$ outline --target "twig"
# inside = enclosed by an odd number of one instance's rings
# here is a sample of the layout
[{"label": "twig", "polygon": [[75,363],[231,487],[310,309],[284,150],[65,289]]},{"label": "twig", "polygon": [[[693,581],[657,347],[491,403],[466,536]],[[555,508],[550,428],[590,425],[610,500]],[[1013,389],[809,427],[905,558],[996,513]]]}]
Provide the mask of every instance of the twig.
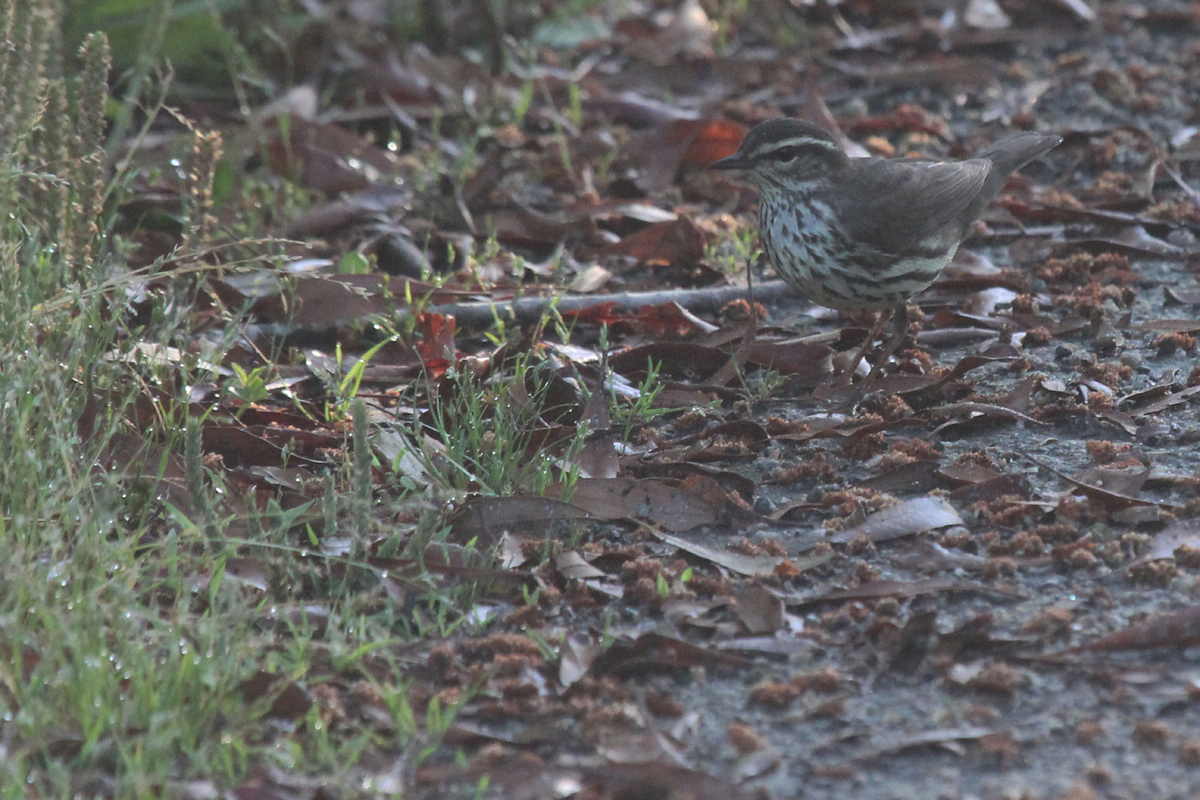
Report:
[{"label": "twig", "polygon": [[1160,166],[1192,200],[1198,206],[1200,206],[1200,194],[1184,180],[1179,172],[1170,165],[1164,163]]},{"label": "twig", "polygon": [[[425,311],[445,315],[453,315],[461,327],[474,328],[490,326],[498,318],[523,324],[533,324],[548,311],[552,304],[560,312],[576,312],[597,306],[612,303],[614,311],[633,311],[648,305],[658,305],[674,302],[690,311],[713,311],[732,301],[743,298],[746,294],[745,287],[722,287],[718,288],[621,293],[598,295],[568,295],[556,297],[532,297],[500,302],[489,301],[426,306]],[[782,281],[769,281],[754,288],[757,299],[770,302],[798,296]]]}]

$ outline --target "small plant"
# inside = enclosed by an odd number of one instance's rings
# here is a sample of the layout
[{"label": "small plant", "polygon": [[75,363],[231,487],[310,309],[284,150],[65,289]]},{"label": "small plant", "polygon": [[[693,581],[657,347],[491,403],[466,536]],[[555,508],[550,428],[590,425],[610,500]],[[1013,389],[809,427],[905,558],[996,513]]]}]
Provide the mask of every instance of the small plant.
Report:
[{"label": "small plant", "polygon": [[762,253],[756,232],[753,227],[740,227],[730,236],[705,246],[704,260],[715,265],[717,269],[726,275],[735,275],[752,267],[759,259]]},{"label": "small plant", "polygon": [[612,401],[613,426],[620,431],[619,441],[624,445],[628,445],[638,427],[677,410],[673,408],[656,406],[657,399],[663,387],[658,378],[662,364],[649,359],[647,365],[646,375],[638,385],[638,396],[631,404],[620,404],[614,390]]},{"label": "small plant", "polygon": [[559,447],[550,449],[538,445],[538,437],[548,430],[544,415],[560,410],[548,407],[550,386],[555,377],[548,364],[535,362],[533,354],[518,354],[509,370],[489,369],[480,374],[463,365],[453,367],[432,390],[428,406],[415,421],[409,435],[412,442],[428,442],[437,449],[415,446],[405,452],[423,462],[430,475],[440,480],[443,490],[467,490],[500,497],[520,492],[543,493],[549,485],[563,481],[573,484],[572,473],[558,468],[560,459],[569,463],[584,444],[588,432],[586,424],[577,426]]},{"label": "small plant", "polygon": [[334,353],[335,368],[338,372],[331,371],[321,375],[333,400],[326,405],[325,418],[330,421],[340,421],[350,417],[353,403],[358,394],[365,371],[371,360],[381,349],[395,338],[388,337],[375,344],[355,360],[355,362],[344,374],[340,372],[344,357],[340,342],[336,345]]},{"label": "small plant", "polygon": [[683,571],[673,585],[665,572],[659,572],[656,577],[656,591],[659,596],[664,599],[669,598],[672,594],[685,588],[687,583],[692,579],[693,572],[690,567]]},{"label": "small plant", "polygon": [[271,394],[267,387],[267,382],[264,376],[269,369],[265,366],[257,367],[248,372],[240,365],[235,362],[230,365],[237,379],[228,381],[227,388],[230,393],[247,404],[254,404],[266,400]]},{"label": "small plant", "polygon": [[350,251],[343,256],[336,266],[336,272],[340,274],[363,275],[370,274],[373,270],[371,262],[366,256],[356,251]]}]

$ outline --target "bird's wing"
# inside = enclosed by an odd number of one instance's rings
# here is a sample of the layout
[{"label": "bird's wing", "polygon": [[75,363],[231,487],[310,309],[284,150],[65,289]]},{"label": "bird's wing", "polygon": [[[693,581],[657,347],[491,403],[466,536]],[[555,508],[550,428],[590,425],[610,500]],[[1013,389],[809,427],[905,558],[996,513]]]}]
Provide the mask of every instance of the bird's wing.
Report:
[{"label": "bird's wing", "polygon": [[[904,161],[889,162],[884,170],[877,161],[870,169],[856,169],[855,159],[849,165],[855,189],[842,194],[841,204],[855,203],[856,208],[844,208],[843,220],[848,222],[848,234],[853,238],[882,252],[898,255],[921,242],[927,243],[922,249],[939,249],[937,242],[945,241],[940,250],[957,244],[974,217],[964,221],[966,214],[980,214],[989,199],[980,196],[992,164],[989,160],[975,159],[960,162]],[[900,242],[910,243],[908,247],[898,246]]]}]

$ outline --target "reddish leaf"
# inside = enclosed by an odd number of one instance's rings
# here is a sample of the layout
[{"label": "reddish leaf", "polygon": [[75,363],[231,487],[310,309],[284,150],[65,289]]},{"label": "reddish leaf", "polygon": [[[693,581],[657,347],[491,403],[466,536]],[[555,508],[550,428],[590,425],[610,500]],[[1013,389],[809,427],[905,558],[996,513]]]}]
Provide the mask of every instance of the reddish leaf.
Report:
[{"label": "reddish leaf", "polygon": [[746,134],[746,127],[726,120],[710,119],[696,121],[698,127],[689,146],[682,159],[682,163],[688,166],[705,167],[717,160],[733,154]]},{"label": "reddish leaf", "polygon": [[583,309],[560,312],[564,319],[585,323],[597,326],[609,325],[624,317],[613,313],[619,304],[614,301],[595,303]]},{"label": "reddish leaf", "polygon": [[420,314],[417,321],[421,336],[415,347],[432,380],[439,380],[445,372],[459,356],[455,343],[455,317],[426,312]]},{"label": "reddish leaf", "polygon": [[637,184],[648,193],[657,193],[671,184],[680,166],[686,164],[703,168],[716,159],[733,153],[746,131],[736,124],[717,120],[674,119],[661,126],[645,139],[638,154],[641,169]]},{"label": "reddish leaf", "polygon": [[637,333],[645,333],[657,338],[683,339],[692,336],[711,332],[716,327],[695,316],[673,301],[657,305],[647,305],[640,307],[636,313],[613,316],[610,324],[621,322],[624,329]]}]

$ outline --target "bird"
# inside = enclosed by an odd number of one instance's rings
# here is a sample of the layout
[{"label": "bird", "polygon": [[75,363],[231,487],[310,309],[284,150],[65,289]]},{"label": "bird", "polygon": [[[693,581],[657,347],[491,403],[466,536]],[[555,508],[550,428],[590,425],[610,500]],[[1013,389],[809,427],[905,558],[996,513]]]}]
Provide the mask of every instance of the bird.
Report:
[{"label": "bird", "polygon": [[838,310],[880,312],[870,335],[852,362],[847,379],[852,378],[860,360],[891,317],[896,329],[854,396],[854,406],[863,399],[878,371],[904,339],[908,328],[907,302],[934,282],[1012,172],[1049,152],[1063,140],[1059,136],[1025,132],[1004,137],[971,159],[956,161],[849,157],[831,131],[805,120],[783,117],[760,122],[745,135],[736,152],[709,165],[716,170],[740,171],[759,191],[758,230],[763,251],[779,277],[811,302]]}]

